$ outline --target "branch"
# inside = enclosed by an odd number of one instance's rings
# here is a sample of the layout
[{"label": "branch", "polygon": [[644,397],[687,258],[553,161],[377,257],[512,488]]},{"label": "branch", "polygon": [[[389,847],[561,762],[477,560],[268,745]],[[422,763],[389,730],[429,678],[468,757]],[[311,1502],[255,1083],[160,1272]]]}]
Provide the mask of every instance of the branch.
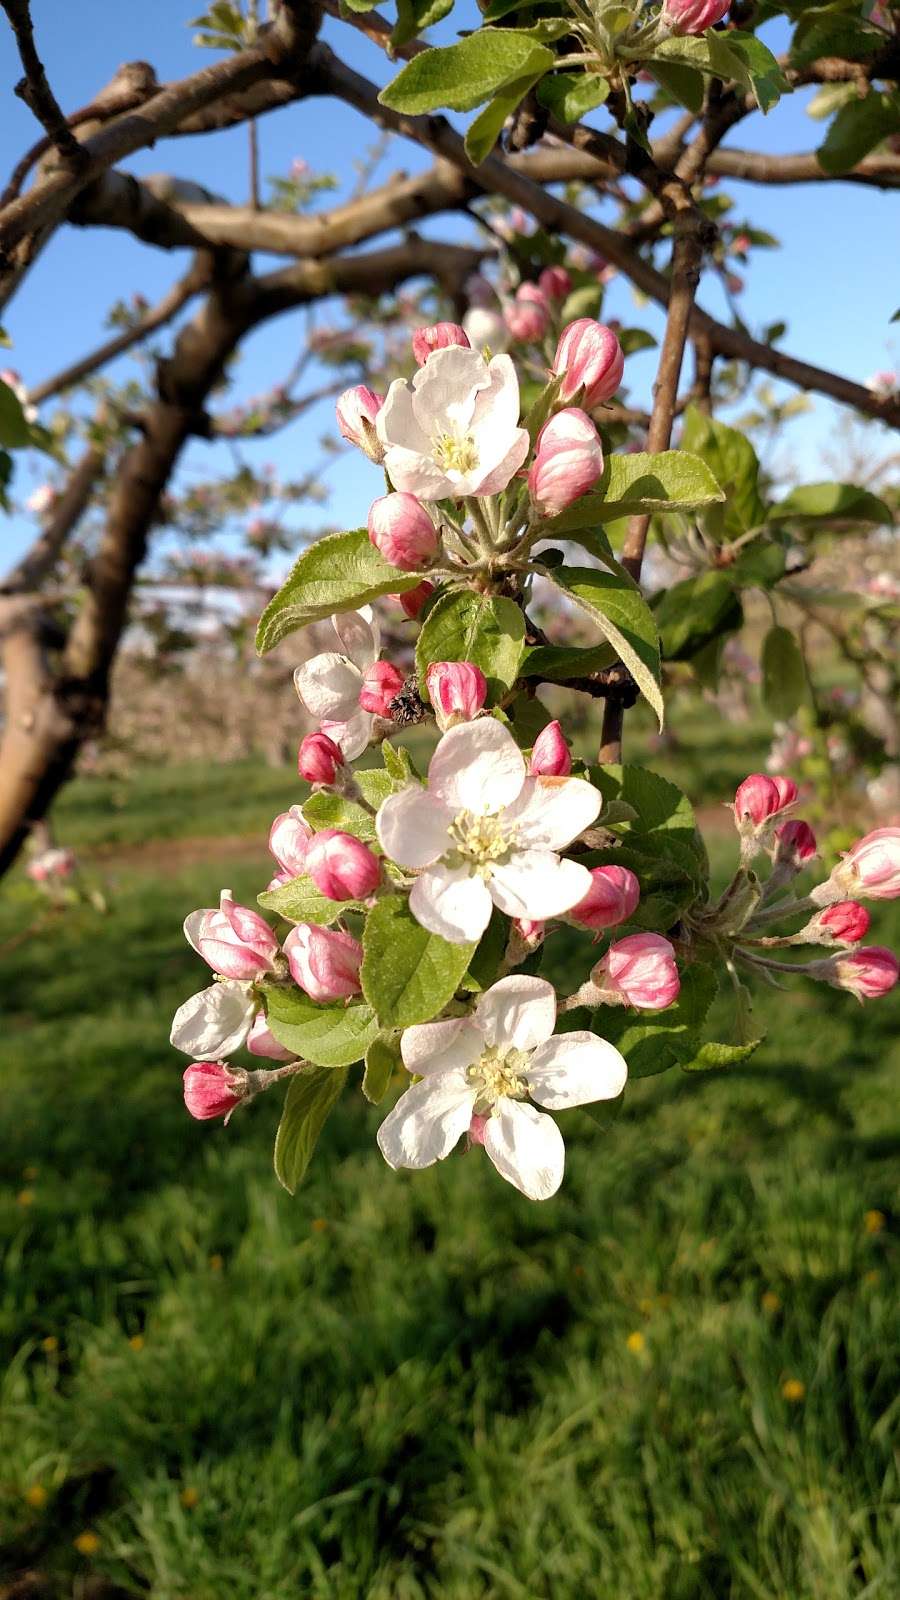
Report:
[{"label": "branch", "polygon": [[775,185],[814,182],[850,182],[885,189],[900,188],[900,155],[887,153],[876,154],[863,159],[850,172],[842,173],[838,179],[824,171],[820,165],[815,151],[777,156],[735,149],[713,151],[708,160],[706,171],[755,183]]},{"label": "branch", "polygon": [[87,160],[85,152],[70,130],[67,120],[52,91],[36,48],[28,0],[0,0],[13,28],[25,76],[15,87],[15,92],[29,107],[45,129],[50,141],[66,164],[78,170]]}]

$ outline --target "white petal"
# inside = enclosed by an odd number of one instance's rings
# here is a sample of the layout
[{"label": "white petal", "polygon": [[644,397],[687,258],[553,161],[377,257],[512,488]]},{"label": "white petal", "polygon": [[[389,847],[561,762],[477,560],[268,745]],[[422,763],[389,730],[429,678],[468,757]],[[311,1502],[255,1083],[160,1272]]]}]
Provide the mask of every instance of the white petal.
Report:
[{"label": "white petal", "polygon": [[385,467],[396,490],[412,494],[422,501],[429,502],[445,498],[456,498],[458,492],[453,482],[427,454],[414,452],[400,447],[392,446],[387,449],[385,457]]},{"label": "white petal", "polygon": [[368,746],[372,739],[373,716],[369,713],[359,709],[346,721],[335,721],[323,720],[320,725],[320,731],[326,734],[338,746],[347,762],[353,762]]},{"label": "white petal", "polygon": [[560,915],[575,906],[589,891],[592,880],[588,869],[578,863],[563,859],[549,851],[528,850],[513,853],[507,861],[494,866],[489,885],[491,897],[500,910],[513,917],[539,921]]},{"label": "white petal", "polygon": [[429,440],[443,432],[467,432],[471,422],[479,392],[490,387],[491,379],[489,371],[480,353],[462,346],[451,346],[431,353],[425,364],[413,378],[412,412],[419,427]]},{"label": "white petal", "polygon": [[574,1031],[551,1038],[535,1052],[526,1070],[530,1096],[539,1104],[553,1110],[616,1098],[624,1089],[627,1078],[627,1063],[613,1044],[587,1031]]},{"label": "white petal", "polygon": [[383,405],[377,414],[375,427],[378,437],[386,447],[397,445],[419,453],[426,453],[430,446],[430,434],[421,429],[413,414],[413,391],[404,379],[396,379],[390,385]]},{"label": "white petal", "polygon": [[204,920],[208,914],[207,910],[202,909],[193,912],[184,920],[183,929],[187,941],[196,953],[200,954],[199,943],[199,936]]},{"label": "white petal", "polygon": [[177,1049],[197,1060],[214,1060],[231,1054],[243,1045],[250,1030],[256,1010],[250,983],[227,981],[215,984],[191,997],[178,1009],[173,1020],[170,1041]]},{"label": "white petal", "polygon": [[452,869],[439,863],[426,869],[414,884],[409,897],[410,911],[421,926],[453,943],[465,943],[479,940],[491,917],[491,897],[482,879],[463,868]]},{"label": "white petal", "polygon": [[526,429],[516,429],[513,435],[508,448],[498,462],[492,465],[489,461],[481,461],[478,473],[474,475],[475,481],[468,492],[482,496],[497,493],[503,490],[523,464],[530,448],[530,437]]},{"label": "white petal", "polygon": [[461,724],[443,735],[430,762],[428,776],[430,786],[453,811],[467,810],[479,816],[495,813],[512,804],[521,790],[525,776],[525,763],[521,752],[504,726],[493,718],[484,717],[472,722]]},{"label": "white petal", "polygon": [[516,844],[523,849],[532,848],[558,850],[565,847],[596,820],[602,805],[602,797],[595,787],[583,779],[567,777],[532,777],[527,779],[518,798],[506,811],[502,822],[515,827]]},{"label": "white petal", "polygon": [[499,1173],[531,1200],[545,1200],[555,1194],[561,1183],[564,1171],[565,1151],[562,1136],[551,1118],[540,1113],[527,1103],[504,1098],[498,1102],[484,1129],[484,1148]]},{"label": "white petal", "polygon": [[447,831],[454,815],[439,799],[416,783],[411,784],[382,802],[376,817],[376,830],[380,844],[388,857],[400,865],[409,868],[422,868],[438,860],[453,844]]},{"label": "white petal", "polygon": [[477,396],[472,421],[472,430],[485,456],[489,453],[484,447],[492,436],[509,438],[518,425],[521,406],[518,378],[512,358],[507,354],[500,354],[493,357],[487,368],[489,383]]},{"label": "white petal", "polygon": [[513,974],[492,985],[477,1001],[475,1016],[488,1044],[503,1048],[531,1051],[551,1038],[556,1020],[556,997],[552,984],[538,977]]},{"label": "white petal", "polygon": [[296,668],[294,674],[294,686],[300,699],[313,717],[345,723],[358,710],[362,676],[357,667],[342,654],[330,651],[321,653]]},{"label": "white petal", "polygon": [[357,611],[335,614],[331,620],[343,652],[361,672],[376,660],[380,647],[380,629],[371,607],[366,606]]},{"label": "white petal", "polygon": [[424,1076],[450,1069],[463,1070],[477,1059],[484,1049],[484,1036],[469,1017],[460,1017],[410,1027],[403,1032],[400,1043],[403,1062],[410,1073]]},{"label": "white petal", "polygon": [[428,1077],[405,1092],[378,1131],[377,1142],[385,1159],[392,1168],[425,1168],[448,1155],[469,1126],[477,1092],[468,1084],[462,1071],[452,1069]]}]

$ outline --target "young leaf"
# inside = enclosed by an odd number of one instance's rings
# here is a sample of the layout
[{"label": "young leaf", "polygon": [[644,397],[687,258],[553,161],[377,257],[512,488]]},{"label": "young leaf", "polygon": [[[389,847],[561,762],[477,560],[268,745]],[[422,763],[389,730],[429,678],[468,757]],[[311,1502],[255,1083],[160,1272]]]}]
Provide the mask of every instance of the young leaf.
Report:
[{"label": "young leaf", "polygon": [[538,678],[550,682],[565,682],[570,679],[582,677],[609,667],[616,659],[615,651],[609,644],[594,647],[537,646],[526,649],[520,669],[521,676]]},{"label": "young leaf", "polygon": [[303,807],[304,820],[317,831],[326,828],[333,828],[353,835],[371,844],[376,838],[374,819],[362,806],[340,795],[319,789],[308,798]]},{"label": "young leaf", "polygon": [[648,769],[632,764],[610,765],[591,769],[591,780],[600,790],[607,804],[620,800],[630,806],[635,813],[635,819],[619,828],[624,843],[630,848],[645,850],[649,841],[655,839],[661,848],[652,852],[658,857],[668,855],[689,873],[700,888],[705,882],[709,871],[705,846],[696,824],[692,805],[678,787]]},{"label": "young leaf", "polygon": [[346,1071],[334,1070],[311,1066],[290,1079],[275,1142],[274,1165],[277,1179],[292,1196],[295,1192],[307,1169],[326,1119],[341,1093],[347,1076]]},{"label": "young leaf", "polygon": [[686,449],[650,454],[614,455],[608,458],[597,488],[577,501],[568,510],[547,523],[547,537],[553,537],[634,514],[698,510],[724,500],[725,496],[708,465]]},{"label": "young leaf", "polygon": [[392,1035],[380,1035],[370,1044],[366,1053],[362,1090],[365,1097],[371,1104],[378,1104],[383,1098],[388,1088],[394,1072],[402,1068],[402,1059],[398,1037]]},{"label": "young leaf", "polygon": [[317,1004],[297,987],[272,985],[266,988],[267,1022],[276,1039],[295,1054],[320,1066],[330,1068],[347,1066],[360,1060],[379,1031],[379,1026],[371,1007],[360,998],[347,1003]]},{"label": "young leaf", "polygon": [[491,152],[508,117],[512,115],[533,86],[542,76],[545,70],[544,62],[547,52],[540,46],[535,46],[531,66],[499,89],[469,128],[465,136],[465,147],[469,160],[477,167]]},{"label": "young leaf", "polygon": [[649,67],[652,75],[668,95],[675,101],[696,114],[702,109],[704,94],[704,82],[701,72],[681,63],[673,61],[662,61],[654,59]]},{"label": "young leaf", "polygon": [[695,406],[689,406],[685,411],[681,442],[685,449],[702,458],[725,493],[725,506],[715,516],[714,522],[725,534],[735,537],[765,522],[766,507],[759,491],[759,462],[750,440],[737,430],[707,416]]},{"label": "young leaf", "polygon": [[553,66],[553,52],[538,43],[527,30],[482,28],[455,44],[442,48],[431,48],[416,55],[377,97],[383,105],[398,112],[414,115],[442,108],[467,112],[488,99],[509,82],[528,74],[538,76]]},{"label": "young leaf", "polygon": [[497,698],[512,686],[518,674],[524,646],[525,626],[522,610],[512,600],[466,590],[447,594],[431,610],[421,629],[416,649],[416,663],[421,693],[425,693],[425,674],[428,666],[435,661],[469,661],[480,667],[486,677],[492,698]]},{"label": "young leaf", "polygon": [[663,658],[667,660],[688,660],[717,637],[740,627],[743,620],[742,607],[726,574],[713,569],[696,576],[686,579],[665,590],[654,612]]},{"label": "young leaf", "polygon": [[395,49],[415,38],[448,14],[453,8],[454,0],[397,0],[397,20],[391,35],[391,45]]},{"label": "young leaf", "polygon": [[799,708],[806,696],[807,683],[804,659],[796,638],[788,629],[774,625],[767,633],[763,643],[761,662],[763,677],[762,695],[765,706],[776,719],[788,720]]},{"label": "young leaf", "polygon": [[31,430],[20,401],[10,386],[0,378],[0,445],[15,448],[25,446],[30,442]]},{"label": "young leaf", "polygon": [[486,990],[497,980],[501,963],[505,954],[510,931],[510,924],[507,918],[495,908],[488,926],[477,946],[461,986],[467,992],[477,992]]},{"label": "young leaf", "polygon": [[625,574],[562,566],[544,574],[548,579],[581,606],[593,620],[632,675],[640,690],[656,713],[661,728],[665,718],[660,685],[661,680],[659,642],[653,617],[636,584]]},{"label": "young leaf", "polygon": [[294,630],[335,613],[356,609],[383,594],[404,592],[422,581],[421,575],[404,571],[387,564],[369,539],[365,528],[329,535],[318,540],[300,555],[287,579],[263,611],[257,631],[256,648],[263,655]]},{"label": "young leaf", "polygon": [[784,500],[769,509],[769,520],[800,522],[811,520],[855,521],[890,526],[894,524],[894,514],[887,504],[869,491],[855,485],[827,482],[799,486],[791,490]]},{"label": "young leaf", "polygon": [[726,81],[732,79],[741,84],[753,94],[764,116],[791,87],[772,52],[753,34],[736,29],[720,32],[710,29],[705,36],[714,72]]},{"label": "young leaf", "polygon": [[310,879],[304,874],[272,890],[265,891],[257,896],[258,902],[263,908],[273,910],[286,919],[295,923],[304,922],[326,925],[334,922],[347,911],[360,909],[356,902],[336,901],[323,896]]},{"label": "young leaf", "polygon": [[610,84],[606,79],[592,73],[577,73],[560,72],[545,77],[538,91],[537,98],[558,120],[566,124],[579,122],[587,113],[604,103],[610,93]]},{"label": "young leaf", "polygon": [[385,896],[379,899],[367,918],[363,938],[364,956],[360,975],[364,993],[383,1027],[400,1028],[431,1020],[441,1011],[457,990],[468,968],[476,947],[474,943],[452,944],[420,926],[411,915],[406,900],[399,896]]},{"label": "young leaf", "polygon": [[900,131],[900,95],[871,91],[862,99],[856,98],[839,110],[830,126],[824,142],[817,153],[818,162],[824,171],[833,176],[848,172],[884,139]]}]

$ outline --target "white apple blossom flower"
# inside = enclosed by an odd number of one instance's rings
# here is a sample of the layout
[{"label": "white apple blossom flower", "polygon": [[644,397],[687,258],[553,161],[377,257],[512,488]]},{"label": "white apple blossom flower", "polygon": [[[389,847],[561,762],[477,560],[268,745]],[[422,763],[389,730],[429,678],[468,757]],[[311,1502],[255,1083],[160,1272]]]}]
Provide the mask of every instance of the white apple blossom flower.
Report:
[{"label": "white apple blossom flower", "polygon": [[346,761],[353,761],[367,748],[372,736],[373,716],[360,708],[359,701],[365,670],[377,660],[380,648],[380,628],[372,610],[368,605],[357,611],[334,615],[331,620],[342,651],[324,651],[298,666],[293,675],[296,692],[309,713],[319,719],[322,729],[339,747]]},{"label": "white apple blossom flower", "polygon": [[410,381],[394,380],[376,420],[376,431],[385,449],[385,467],[395,488],[427,501],[497,493],[505,488],[524,461],[529,449],[528,431],[519,426],[520,399],[517,375],[509,355],[501,354],[486,363],[479,351],[453,346],[434,351]]},{"label": "white apple blossom flower", "polygon": [[422,869],[411,890],[408,906],[423,927],[455,944],[478,940],[489,922],[493,904],[510,917],[542,921],[571,909],[589,892],[592,880],[587,868],[557,854],[596,819],[602,804],[600,793],[586,780],[568,777],[527,776],[524,757],[506,728],[489,716],[454,728],[443,735],[430,762],[427,789],[414,782],[382,802],[376,817],[376,830],[385,855],[404,868]]},{"label": "white apple blossom flower", "polygon": [[547,1199],[559,1189],[564,1169],[564,1141],[554,1121],[526,1102],[526,1097],[553,1111],[619,1096],[627,1079],[627,1064],[613,1044],[585,1030],[555,1035],[556,1001],[552,985],[539,978],[513,974],[495,984],[480,997],[471,1016],[428,1023],[403,1031],[400,1050],[407,1071],[422,1078],[403,1094],[378,1132],[378,1146],[391,1168],[424,1168],[449,1155],[474,1118],[484,1119],[478,1137],[498,1172],[531,1200]]},{"label": "white apple blossom flower", "polygon": [[245,1043],[258,1008],[251,982],[238,980],[221,980],[192,996],[179,1007],[173,1020],[170,1036],[171,1045],[196,1060],[217,1060],[233,1053]]}]

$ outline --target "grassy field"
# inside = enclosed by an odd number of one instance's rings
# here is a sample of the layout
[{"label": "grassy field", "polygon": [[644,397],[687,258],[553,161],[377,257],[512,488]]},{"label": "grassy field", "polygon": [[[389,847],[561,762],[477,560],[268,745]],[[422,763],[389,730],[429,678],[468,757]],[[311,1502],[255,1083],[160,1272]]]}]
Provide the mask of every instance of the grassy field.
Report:
[{"label": "grassy field", "polygon": [[[38,938],[16,941],[25,905],[13,885],[0,900],[4,1014],[0,1328],[6,1365],[0,1414],[0,1597],[33,1600],[148,1594],[163,1600],[470,1600],[895,1600],[898,1592],[897,1203],[896,1004],[799,989],[761,1001],[770,1040],[749,1063],[725,1073],[644,1080],[632,1086],[621,1118],[605,1135],[580,1111],[562,1118],[571,1159],[560,1197],[537,1208],[502,1183],[476,1151],[418,1176],[391,1174],[373,1144],[380,1111],[349,1095],[328,1125],[306,1185],[292,1201],[270,1174],[277,1104],[261,1101],[228,1127],[191,1124],[180,1103],[180,1065],[166,1040],[174,1007],[205,980],[179,929],[186,910],[212,901],[222,881],[251,898],[265,876],[264,832],[271,815],[297,795],[289,773],[188,768],[129,781],[80,782],[64,798],[59,839],[79,845],[111,902],[107,917],[81,911]],[[715,801],[746,768],[746,732],[717,730],[707,756],[674,757],[669,770]],[[887,943],[899,920],[878,915],[877,938]]]}]

